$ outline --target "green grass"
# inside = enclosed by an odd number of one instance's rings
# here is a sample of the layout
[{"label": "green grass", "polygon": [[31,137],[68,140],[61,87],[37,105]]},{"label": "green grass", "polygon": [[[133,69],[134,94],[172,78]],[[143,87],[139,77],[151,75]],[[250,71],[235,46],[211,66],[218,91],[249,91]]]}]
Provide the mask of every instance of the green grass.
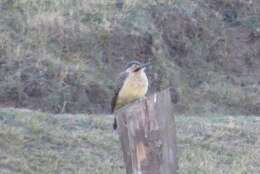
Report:
[{"label": "green grass", "polygon": [[179,173],[203,173],[208,174],[212,173],[221,174],[230,173],[228,174],[259,173],[260,171],[260,165],[259,161],[260,157],[260,141],[259,137],[260,127],[260,119],[256,117],[232,116],[216,116],[214,117],[177,117],[179,156],[179,166],[180,168]]},{"label": "green grass", "polygon": [[[9,108],[0,110],[0,174],[50,174],[54,173],[91,174],[124,174],[122,156],[118,139],[112,135],[111,125],[113,120],[112,115],[76,115],[68,114],[56,115],[27,110],[15,109]],[[260,117],[255,117],[210,115],[202,117],[194,116],[176,116],[179,168],[178,174],[223,174],[256,174],[260,172],[260,141],[259,137],[260,129]]]},{"label": "green grass", "polygon": [[0,138],[0,157],[0,173],[22,173],[27,174],[62,173],[87,173],[100,174],[105,173],[107,174],[122,173],[122,169],[119,167],[123,165],[121,160],[119,142],[112,136],[111,127],[112,118],[97,116],[97,117],[82,115],[52,115],[29,111],[19,111],[12,109],[0,109],[0,123],[1,127]]}]

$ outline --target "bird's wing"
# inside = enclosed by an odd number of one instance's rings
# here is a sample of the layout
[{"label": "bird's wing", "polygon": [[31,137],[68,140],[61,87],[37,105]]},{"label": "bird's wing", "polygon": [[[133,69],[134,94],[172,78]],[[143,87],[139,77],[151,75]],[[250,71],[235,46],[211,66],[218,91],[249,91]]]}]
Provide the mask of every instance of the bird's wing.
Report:
[{"label": "bird's wing", "polygon": [[120,73],[120,74],[117,80],[116,79],[116,84],[114,92],[114,95],[111,102],[111,107],[112,113],[114,112],[116,105],[116,103],[119,92],[121,89],[123,85],[126,78],[127,78],[128,74],[127,72],[124,72]]}]

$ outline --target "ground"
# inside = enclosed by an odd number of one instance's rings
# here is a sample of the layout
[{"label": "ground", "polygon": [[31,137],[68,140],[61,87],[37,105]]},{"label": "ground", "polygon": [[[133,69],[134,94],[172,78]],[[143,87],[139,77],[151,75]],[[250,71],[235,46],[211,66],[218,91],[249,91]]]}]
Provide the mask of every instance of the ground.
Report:
[{"label": "ground", "polygon": [[[112,134],[112,126],[113,118],[111,115],[61,114],[56,115],[23,109],[3,108],[0,111],[0,174],[45,174],[49,173],[68,174],[124,174],[124,166],[118,138]],[[260,171],[260,118],[253,116],[212,115],[196,116],[176,115],[179,169],[178,174],[258,174]]]}]

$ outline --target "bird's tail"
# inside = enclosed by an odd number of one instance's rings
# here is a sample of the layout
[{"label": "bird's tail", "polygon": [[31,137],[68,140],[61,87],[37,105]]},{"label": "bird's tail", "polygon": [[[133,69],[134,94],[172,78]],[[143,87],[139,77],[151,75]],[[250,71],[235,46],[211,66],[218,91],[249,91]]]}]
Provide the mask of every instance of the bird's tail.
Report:
[{"label": "bird's tail", "polygon": [[118,127],[116,118],[114,118],[113,129],[114,130],[118,129],[116,128]]}]

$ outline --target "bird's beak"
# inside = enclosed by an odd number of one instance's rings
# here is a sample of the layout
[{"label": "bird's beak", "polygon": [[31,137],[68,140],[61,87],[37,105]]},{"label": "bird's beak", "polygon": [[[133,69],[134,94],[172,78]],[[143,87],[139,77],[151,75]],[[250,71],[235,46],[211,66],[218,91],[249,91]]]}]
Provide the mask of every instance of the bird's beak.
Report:
[{"label": "bird's beak", "polygon": [[141,65],[140,69],[146,68],[147,67],[151,65],[150,63],[144,63],[146,64]]},{"label": "bird's beak", "polygon": [[148,65],[149,67],[150,63],[145,63],[147,64],[142,64],[141,66],[136,69],[135,68],[135,72],[140,71],[138,70],[145,69]]}]

